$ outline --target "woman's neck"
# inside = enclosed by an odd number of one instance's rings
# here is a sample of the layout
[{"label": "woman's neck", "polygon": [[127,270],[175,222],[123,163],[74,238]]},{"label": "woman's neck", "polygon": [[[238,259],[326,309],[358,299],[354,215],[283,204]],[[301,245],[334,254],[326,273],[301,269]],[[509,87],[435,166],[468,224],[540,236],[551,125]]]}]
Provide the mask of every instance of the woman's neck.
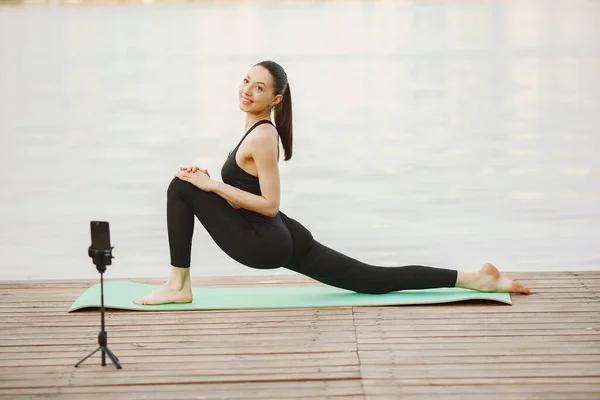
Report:
[{"label": "woman's neck", "polygon": [[253,125],[257,122],[261,120],[267,120],[271,121],[270,114],[271,113],[251,114],[247,113],[246,115],[245,124],[245,129],[246,131]]}]

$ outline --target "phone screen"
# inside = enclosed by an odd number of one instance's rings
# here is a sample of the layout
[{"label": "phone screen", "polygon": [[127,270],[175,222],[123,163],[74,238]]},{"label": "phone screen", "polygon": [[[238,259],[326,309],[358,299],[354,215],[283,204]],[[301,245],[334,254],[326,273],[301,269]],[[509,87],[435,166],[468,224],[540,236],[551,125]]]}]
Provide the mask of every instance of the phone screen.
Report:
[{"label": "phone screen", "polygon": [[110,250],[111,248],[110,242],[109,223],[105,221],[90,221],[91,232],[91,236],[92,242],[91,246],[93,249],[104,250]]}]

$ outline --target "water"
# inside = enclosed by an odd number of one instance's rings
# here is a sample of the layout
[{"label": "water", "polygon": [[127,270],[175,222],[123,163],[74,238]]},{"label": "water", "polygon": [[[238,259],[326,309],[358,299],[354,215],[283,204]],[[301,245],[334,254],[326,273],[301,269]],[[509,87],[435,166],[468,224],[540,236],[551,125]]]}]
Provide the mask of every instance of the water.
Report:
[{"label": "water", "polygon": [[[0,266],[0,279],[98,278],[88,253],[90,219],[109,220],[115,257],[108,278],[166,276],[169,264],[165,216],[166,186],[180,165],[200,164],[218,178],[222,163],[243,134],[243,115],[237,107],[237,86],[251,65],[264,59],[274,59],[287,68],[294,102],[295,136],[293,160],[280,163],[282,186],[281,209],[310,229],[317,240],[351,256],[378,265],[420,264],[474,270],[483,262],[494,262],[502,271],[599,270],[600,124],[600,1],[528,1],[502,1],[204,2],[177,4],[32,7],[0,7]],[[227,258],[197,223],[192,258],[193,276],[263,274]]]}]

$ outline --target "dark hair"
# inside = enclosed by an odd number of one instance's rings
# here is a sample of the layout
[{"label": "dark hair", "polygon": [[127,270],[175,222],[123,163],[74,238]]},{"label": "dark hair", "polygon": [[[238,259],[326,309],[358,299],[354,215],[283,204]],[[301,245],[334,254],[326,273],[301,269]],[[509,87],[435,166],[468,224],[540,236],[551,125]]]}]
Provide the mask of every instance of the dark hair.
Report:
[{"label": "dark hair", "polygon": [[281,139],[285,155],[284,160],[289,160],[292,156],[292,144],[293,140],[292,121],[292,109],[291,94],[286,72],[279,64],[273,61],[267,60],[256,64],[267,69],[273,78],[274,84],[274,91],[276,95],[283,95],[282,101],[275,106],[275,125]]}]

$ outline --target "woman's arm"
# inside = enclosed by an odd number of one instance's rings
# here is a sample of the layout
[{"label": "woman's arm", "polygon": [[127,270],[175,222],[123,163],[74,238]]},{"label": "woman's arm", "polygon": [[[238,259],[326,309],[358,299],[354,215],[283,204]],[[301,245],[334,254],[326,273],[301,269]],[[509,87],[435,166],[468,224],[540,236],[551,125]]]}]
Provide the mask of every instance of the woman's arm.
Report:
[{"label": "woman's arm", "polygon": [[241,208],[256,212],[267,216],[272,217],[276,215],[279,209],[278,205],[276,206],[270,203],[269,200],[262,196],[255,195],[249,192],[237,188],[225,183],[214,181],[214,185],[211,191],[222,197],[236,208]]},{"label": "woman's arm", "polygon": [[259,196],[218,181],[214,181],[210,187],[210,191],[214,192],[229,202],[239,207],[271,217],[276,215],[279,210],[280,200],[280,181],[277,160],[278,141],[276,136],[268,130],[257,127],[256,134],[251,138],[249,137],[250,152],[257,169],[262,196]]}]

